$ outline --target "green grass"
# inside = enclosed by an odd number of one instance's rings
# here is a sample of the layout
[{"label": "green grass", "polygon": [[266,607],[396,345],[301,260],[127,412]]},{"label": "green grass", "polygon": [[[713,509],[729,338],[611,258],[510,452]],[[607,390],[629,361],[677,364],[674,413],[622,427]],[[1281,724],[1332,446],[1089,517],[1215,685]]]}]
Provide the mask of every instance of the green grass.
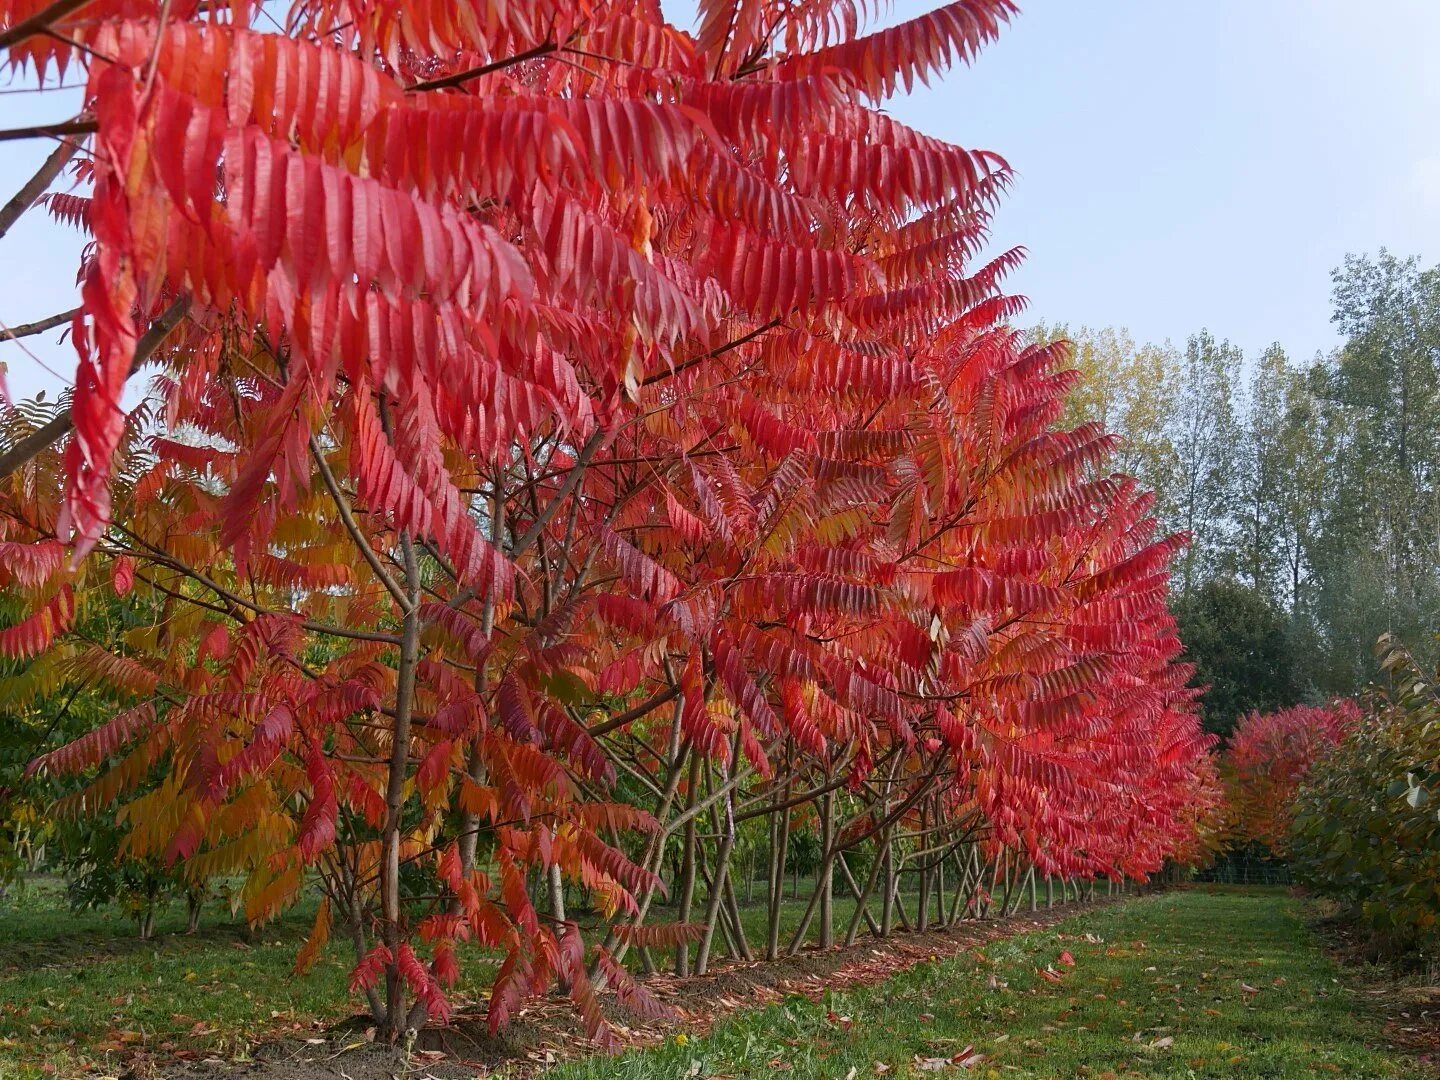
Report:
[{"label": "green grass", "polygon": [[[134,922],[117,909],[72,912],[58,879],[39,877],[0,901],[0,1078],[41,1076],[40,1064],[54,1064],[62,1077],[89,1069],[118,1075],[137,1048],[164,1057],[186,1052],[235,1058],[256,1042],[282,1032],[335,1022],[359,1010],[345,983],[353,958],[346,941],[333,940],[314,970],[302,978],[292,974],[293,960],[313,921],[317,897],[310,895],[277,922],[251,933],[216,901],[207,906],[200,934],[185,936],[183,903],[161,913],[153,941],[138,941]],[[461,955],[465,981],[456,996],[476,1000],[484,996],[495,969],[495,958],[471,948]],[[800,900],[786,900],[782,910],[783,946],[800,921],[811,883],[801,880]],[[741,909],[751,947],[764,947],[765,908],[759,903]],[[854,902],[836,899],[837,936],[843,936]],[[657,964],[668,966],[674,953],[662,949],[652,951]],[[674,909],[656,908],[651,921],[674,920]],[[723,940],[717,935],[716,956],[724,955]],[[810,940],[818,939],[818,924],[811,925]],[[634,953],[626,962],[639,967]]]},{"label": "green grass", "polygon": [[[935,1075],[919,1064],[960,1055],[968,1045],[986,1057],[968,1071],[953,1066],[935,1069],[939,1074],[1014,1077],[1280,1077],[1413,1078],[1420,1074],[1416,1063],[1378,1049],[1379,1028],[1362,1014],[1302,922],[1299,903],[1276,891],[1196,890],[1145,898],[1078,916],[1049,931],[1020,936],[947,961],[919,965],[873,987],[830,994],[819,1003],[796,997],[766,1009],[736,1015],[702,1038],[677,1038],[649,1051],[576,1063],[553,1072],[555,1080],[681,1076],[712,1077],[894,1077]],[[1077,964],[1055,984],[1038,974],[1068,948]]]},{"label": "green grass", "polygon": [[[875,1076],[878,1061],[891,1077],[917,1075],[916,1058],[951,1057],[971,1043],[987,1059],[968,1075],[1026,1076],[1409,1077],[1416,1071],[1369,1047],[1376,1036],[1301,923],[1298,903],[1277,892],[1200,890],[1141,900],[1076,917],[1052,931],[1017,937],[972,954],[906,971],[885,984],[812,1003],[800,998],[730,1019],[708,1036],[613,1060],[578,1063],[558,1073],[562,1079],[685,1075],[745,1077],[783,1071],[798,1077]],[[253,936],[212,907],[200,935],[183,936],[183,909],[165,913],[152,942],[135,941],[133,924],[117,912],[70,913],[56,882],[42,880],[0,902],[0,1077],[39,1077],[46,1062],[64,1076],[89,1068],[118,1075],[138,1047],[162,1057],[187,1052],[233,1057],[272,1034],[341,1019],[356,1008],[344,985],[351,957],[335,942],[312,974],[297,979],[290,969],[313,912],[313,899]],[[467,995],[482,996],[493,966],[478,954],[466,965]],[[1078,966],[1055,985],[1036,974],[1068,947]],[[756,904],[742,913],[752,946],[762,945],[764,909]],[[786,939],[803,911],[804,899],[785,902]],[[853,907],[836,899],[838,935]]]},{"label": "green grass", "polygon": [[343,953],[333,948],[306,979],[293,977],[294,956],[309,929],[317,901],[310,897],[279,921],[251,933],[215,903],[207,911],[201,932],[185,936],[183,904],[160,915],[152,941],[137,940],[134,922],[115,909],[74,913],[66,907],[62,886],[52,879],[40,879],[0,900],[0,1078],[40,1076],[43,1063],[63,1077],[89,1069],[119,1074],[123,1061],[142,1048],[161,1056],[181,1050],[233,1056],[267,1033],[345,1015],[350,1009],[345,987],[348,966]]}]

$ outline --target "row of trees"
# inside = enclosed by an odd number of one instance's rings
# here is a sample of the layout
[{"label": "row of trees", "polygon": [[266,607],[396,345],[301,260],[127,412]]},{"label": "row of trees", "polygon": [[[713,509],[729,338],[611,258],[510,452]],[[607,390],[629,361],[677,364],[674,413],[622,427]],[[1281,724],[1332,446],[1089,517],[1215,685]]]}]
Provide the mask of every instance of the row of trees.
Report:
[{"label": "row of trees", "polygon": [[1239,349],[1202,331],[1183,347],[1136,345],[1122,330],[1082,331],[1074,335],[1082,382],[1066,413],[1070,422],[1097,421],[1125,437],[1116,463],[1157,493],[1157,513],[1165,528],[1188,532],[1192,542],[1177,567],[1174,607],[1201,681],[1213,687],[1205,702],[1207,727],[1225,733],[1242,713],[1356,693],[1378,674],[1371,650],[1381,634],[1390,632],[1430,658],[1432,633],[1440,618],[1440,272],[1382,251],[1377,257],[1350,257],[1334,274],[1334,320],[1346,339],[1340,350],[1307,364],[1294,362],[1277,344],[1247,361]]},{"label": "row of trees", "polygon": [[[498,1029],[528,995],[559,985],[603,1040],[597,984],[642,1011],[656,1007],[625,967],[630,951],[693,941],[682,965],[704,969],[718,941],[749,955],[733,886],[738,846],[764,823],[771,957],[804,941],[778,937],[791,830],[814,829],[818,855],[806,919],[830,943],[837,886],[858,898],[848,933],[889,931],[902,878],[914,875],[917,922],[954,917],[1039,877],[1141,876],[1190,853],[1219,794],[1164,596],[1175,542],[1158,533],[1144,487],[1099,470],[1114,442],[1100,425],[1058,426],[1073,379],[1065,346],[1029,343],[1004,323],[1019,307],[998,288],[1015,254],[972,265],[1008,170],[996,155],[942,144],[891,120],[878,103],[979,49],[1013,11],[1007,0],[962,0],[895,28],[860,36],[851,4],[704,4],[694,36],[665,23],[656,4],[302,2],[277,33],[255,30],[251,3],[0,0],[8,64],[86,77],[85,112],[42,133],[66,138],[23,201],[26,206],[76,157],[86,193],[48,199],[50,210],[93,235],[71,331],[79,359],[74,396],[49,414],[33,404],[10,411],[0,467],[0,569],[12,616],[0,633],[11,693],[37,737],[29,782],[57,784],[58,813],[118,818],[126,857],[177,868],[189,884],[236,876],[249,918],[271,919],[315,881],[325,896],[301,966],[336,932],[354,949],[353,984],[388,1037],[445,1015],[467,941],[502,953],[488,1008]],[[78,694],[106,718],[61,744],[50,724]],[[129,375],[152,359],[163,365],[144,404],[122,410]],[[587,937],[566,905],[578,892],[601,922]],[[674,922],[655,925],[664,894],[675,896]]]}]

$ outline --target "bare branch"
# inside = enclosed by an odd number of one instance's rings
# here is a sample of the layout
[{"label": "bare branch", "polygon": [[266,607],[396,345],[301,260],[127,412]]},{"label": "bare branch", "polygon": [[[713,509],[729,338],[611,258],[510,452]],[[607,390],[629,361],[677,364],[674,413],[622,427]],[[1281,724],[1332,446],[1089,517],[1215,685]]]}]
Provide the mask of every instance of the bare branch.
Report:
[{"label": "bare branch", "polygon": [[311,454],[318,467],[322,480],[336,506],[345,527],[355,545],[380,582],[397,602],[403,615],[408,615],[411,610],[411,600],[381,563],[357,523],[349,505],[326,460],[316,437],[312,435],[309,441]]},{"label": "bare branch", "polygon": [[56,178],[78,151],[78,144],[66,141],[56,147],[37,171],[0,210],[0,239],[4,236],[19,218],[34,205],[36,201]]},{"label": "bare branch", "polygon": [[512,559],[524,552],[537,538],[564,501],[576,489],[591,459],[605,440],[605,433],[603,429],[595,432],[581,449],[569,473],[553,497],[524,534],[515,541],[510,553]]},{"label": "bare branch", "polygon": [[0,326],[0,340],[13,340],[38,334],[69,323],[80,309],[74,308],[30,323],[9,327]]},{"label": "bare branch", "polygon": [[474,79],[515,65],[519,63],[555,52],[559,46],[553,42],[546,42],[510,57],[449,75],[421,82],[406,89],[411,92],[423,92],[456,87]]},{"label": "bare branch", "polygon": [[92,118],[78,117],[72,120],[26,127],[0,130],[0,142],[21,140],[32,138],[60,138],[71,136],[93,134],[97,129],[96,123]]},{"label": "bare branch", "polygon": [[[66,408],[44,425],[23,438],[14,446],[0,454],[0,480],[5,478],[71,432],[74,426],[71,410]],[[189,309],[190,301],[187,297],[174,301],[137,342],[131,369],[132,375],[147,362],[153,353],[180,322]]]}]

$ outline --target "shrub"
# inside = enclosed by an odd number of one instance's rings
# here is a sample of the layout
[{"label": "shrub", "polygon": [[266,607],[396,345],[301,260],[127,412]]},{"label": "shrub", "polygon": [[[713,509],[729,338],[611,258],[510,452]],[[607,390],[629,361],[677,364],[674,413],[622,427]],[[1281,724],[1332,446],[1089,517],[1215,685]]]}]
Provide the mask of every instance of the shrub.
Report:
[{"label": "shrub", "polygon": [[1317,762],[1299,791],[1290,843],[1295,872],[1307,885],[1346,904],[1390,951],[1435,955],[1440,904],[1440,697],[1435,678],[1423,673],[1411,654],[1386,636],[1380,646],[1391,689],[1375,692],[1364,720],[1334,750]]}]

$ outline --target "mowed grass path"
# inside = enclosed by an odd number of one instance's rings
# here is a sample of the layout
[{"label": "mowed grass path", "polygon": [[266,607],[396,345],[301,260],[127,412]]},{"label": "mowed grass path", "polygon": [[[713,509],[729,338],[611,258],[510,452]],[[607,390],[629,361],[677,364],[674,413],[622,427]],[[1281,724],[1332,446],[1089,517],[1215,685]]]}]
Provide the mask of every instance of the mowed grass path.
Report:
[{"label": "mowed grass path", "polygon": [[[553,1080],[689,1077],[887,1077],[932,1076],[1039,1077],[1416,1078],[1423,1075],[1417,1063],[1383,1047],[1378,1021],[1366,1015],[1302,921],[1301,903],[1279,892],[1230,892],[1195,889],[1142,898],[1083,914],[1048,931],[1019,936],[947,961],[918,965],[881,984],[813,1002],[799,997],[727,1020],[703,1038],[680,1038],[618,1060],[591,1059],[552,1072]],[[1065,950],[1073,956],[1073,968],[1061,961]]]}]

